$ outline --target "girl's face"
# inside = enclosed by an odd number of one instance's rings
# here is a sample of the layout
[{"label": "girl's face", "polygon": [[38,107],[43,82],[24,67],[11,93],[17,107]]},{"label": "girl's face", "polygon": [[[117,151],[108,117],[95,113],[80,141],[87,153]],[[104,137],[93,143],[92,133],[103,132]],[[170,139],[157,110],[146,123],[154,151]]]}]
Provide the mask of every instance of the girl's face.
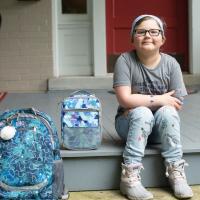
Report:
[{"label": "girl's face", "polygon": [[[133,43],[136,49],[136,51],[138,51],[142,53],[154,52],[158,52],[160,48],[164,43],[165,41],[165,37],[157,30],[160,30],[160,28],[156,21],[153,19],[149,19],[140,23],[135,29],[137,33],[134,33],[133,38]],[[147,30],[151,30],[151,33],[147,32]],[[143,31],[143,35],[141,34]]]}]

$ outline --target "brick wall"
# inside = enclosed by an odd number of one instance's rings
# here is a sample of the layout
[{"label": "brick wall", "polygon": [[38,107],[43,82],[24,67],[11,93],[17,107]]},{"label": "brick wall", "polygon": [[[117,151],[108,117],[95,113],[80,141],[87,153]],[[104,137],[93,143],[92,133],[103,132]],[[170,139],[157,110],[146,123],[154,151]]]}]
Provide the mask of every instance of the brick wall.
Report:
[{"label": "brick wall", "polygon": [[48,78],[52,77],[53,71],[52,41],[51,9],[51,0],[30,1],[6,0],[0,0],[0,12],[2,16],[2,25],[0,31],[0,91],[45,91],[47,88],[47,82]]}]

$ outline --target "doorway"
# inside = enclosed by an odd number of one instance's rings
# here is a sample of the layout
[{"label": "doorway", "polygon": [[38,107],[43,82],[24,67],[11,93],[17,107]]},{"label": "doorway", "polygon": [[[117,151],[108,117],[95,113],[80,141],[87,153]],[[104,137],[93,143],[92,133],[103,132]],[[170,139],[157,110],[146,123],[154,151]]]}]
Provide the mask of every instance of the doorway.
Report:
[{"label": "doorway", "polygon": [[57,54],[59,69],[59,76],[70,76],[89,75],[93,75],[92,58],[92,42],[91,38],[92,34],[91,6],[91,0],[57,0],[57,6],[56,4],[57,14]]}]

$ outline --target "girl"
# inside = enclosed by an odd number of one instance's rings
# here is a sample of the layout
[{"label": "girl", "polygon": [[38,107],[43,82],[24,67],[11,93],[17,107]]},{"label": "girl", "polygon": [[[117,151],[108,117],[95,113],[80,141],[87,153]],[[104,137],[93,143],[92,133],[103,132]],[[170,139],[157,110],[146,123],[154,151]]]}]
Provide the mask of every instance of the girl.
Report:
[{"label": "girl", "polygon": [[158,17],[151,15],[141,15],[134,20],[132,24],[131,35],[131,39],[135,47],[133,51],[124,53],[119,57],[115,65],[114,74],[113,85],[119,105],[118,111],[116,116],[115,123],[116,130],[119,135],[126,143],[123,154],[123,158],[121,178],[120,189],[123,194],[128,196],[129,199],[136,200],[145,200],[152,199],[153,195],[142,186],[139,173],[142,167],[142,159],[147,142],[150,143],[161,143],[161,153],[165,160],[166,170],[166,174],[176,197],[181,198],[189,198],[193,196],[192,189],[188,186],[184,171],[185,162],[182,158],[183,154],[180,139],[180,121],[178,113],[182,106],[183,97],[187,95],[180,67],[176,60],[172,57],[166,54],[160,52],[160,48],[165,42],[165,24]]}]

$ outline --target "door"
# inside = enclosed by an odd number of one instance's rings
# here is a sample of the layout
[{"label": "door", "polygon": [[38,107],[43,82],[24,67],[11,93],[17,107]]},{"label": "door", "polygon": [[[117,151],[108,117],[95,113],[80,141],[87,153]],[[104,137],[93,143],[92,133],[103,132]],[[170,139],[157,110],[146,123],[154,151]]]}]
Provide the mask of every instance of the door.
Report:
[{"label": "door", "polygon": [[152,14],[164,19],[167,25],[166,36],[167,39],[165,44],[162,48],[163,52],[170,54],[175,57],[180,64],[182,71],[189,71],[188,60],[188,1],[186,0],[147,0],[106,0],[106,25],[107,47],[107,72],[113,72],[113,66],[117,57],[121,53],[125,51],[131,50],[133,47],[130,40],[130,32],[131,26],[133,19],[139,15],[144,14]]},{"label": "door", "polygon": [[58,58],[59,72],[59,76],[66,76],[87,75],[91,75],[93,72],[92,68],[91,33],[92,27],[91,18],[91,0],[57,0],[57,26],[58,32],[57,30],[58,36]]}]

